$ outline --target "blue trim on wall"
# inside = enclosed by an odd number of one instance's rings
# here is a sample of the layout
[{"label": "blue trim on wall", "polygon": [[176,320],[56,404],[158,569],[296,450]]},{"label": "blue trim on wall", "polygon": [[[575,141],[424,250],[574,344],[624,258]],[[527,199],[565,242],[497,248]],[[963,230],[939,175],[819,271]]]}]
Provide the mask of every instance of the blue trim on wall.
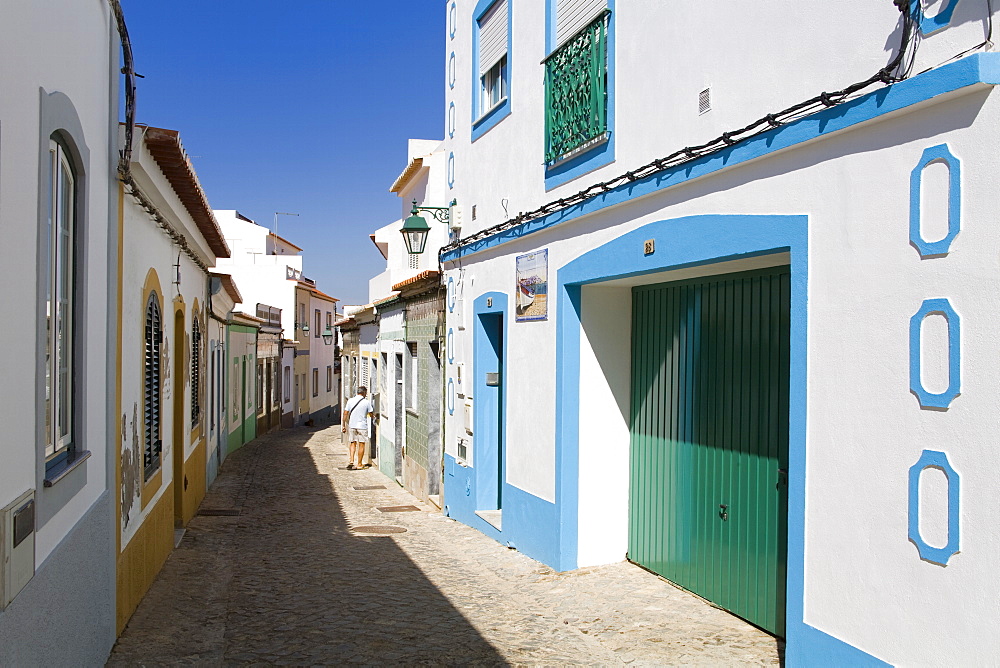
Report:
[{"label": "blue trim on wall", "polygon": [[928,16],[923,12],[921,0],[911,0],[910,7],[911,15],[918,21],[920,30],[923,35],[929,35],[948,26],[951,22],[952,16],[959,0],[950,0],[949,3],[934,16]]},{"label": "blue trim on wall", "polygon": [[463,465],[451,455],[445,454],[444,508],[446,515],[481,532],[500,543],[517,549],[532,558],[551,566],[557,563],[558,551],[559,517],[554,504],[508,484],[504,488],[505,507],[502,516],[502,531],[498,530],[475,513],[476,509],[474,501],[477,492],[476,477],[476,468]]},{"label": "blue trim on wall", "polygon": [[[616,42],[615,35],[616,29],[615,0],[607,0],[607,7],[610,11],[607,33],[607,125],[609,136],[607,140],[571,159],[552,167],[545,167],[545,189],[548,191],[615,161],[615,136]],[[556,47],[556,0],[546,0],[546,55],[552,54]]]},{"label": "blue trim on wall", "polygon": [[457,66],[456,55],[454,51],[452,51],[449,57],[448,70],[447,77],[448,75],[448,84],[450,89],[454,89],[457,79]]},{"label": "blue trim on wall", "polygon": [[455,37],[457,29],[457,7],[455,2],[452,2],[449,7],[449,38],[453,40]]},{"label": "blue trim on wall", "polygon": [[[924,449],[919,459],[909,470],[909,500],[908,533],[909,540],[917,547],[920,558],[946,567],[949,559],[960,550],[960,476],[950,464],[946,453]],[[929,545],[923,540],[919,530],[920,506],[920,479],[922,471],[931,467],[942,469],[948,481],[948,540],[946,547],[936,548]]]},{"label": "blue trim on wall", "polygon": [[481,99],[481,84],[479,70],[479,21],[498,0],[479,0],[473,12],[472,41],[472,83],[471,92],[472,128],[471,141],[474,142],[508,116],[511,112],[511,89],[513,60],[512,55],[512,14],[514,2],[508,1],[507,32],[507,66],[504,84],[505,99],[486,113],[480,109]]},{"label": "blue trim on wall", "polygon": [[448,114],[448,132],[449,138],[453,138],[456,130],[457,116],[457,110],[454,101],[449,103]]},{"label": "blue trim on wall", "polygon": [[455,284],[453,276],[449,276],[447,283],[447,300],[449,314],[453,312],[456,305],[456,295]]},{"label": "blue trim on wall", "polygon": [[690,181],[854,126],[950,92],[981,83],[993,85],[1000,83],[1000,53],[982,53],[972,55],[836,106],[805,117],[705,157],[665,170],[647,178],[617,187],[577,205],[519,225],[481,240],[444,253],[441,261],[452,261],[572,220],[576,218]]},{"label": "blue trim on wall", "polygon": [[[910,390],[919,400],[921,407],[928,408],[947,409],[951,403],[961,392],[961,358],[960,317],[952,307],[948,299],[938,298],[925,300],[919,310],[911,317],[909,334]],[[948,356],[949,384],[945,392],[934,394],[924,388],[921,376],[922,324],[925,318],[932,314],[942,314],[948,323]]]},{"label": "blue trim on wall", "polygon": [[[503,544],[516,548],[531,557],[550,565],[558,563],[560,518],[555,504],[524,491],[506,482],[505,467],[501,492],[503,498],[502,532],[476,514],[476,510],[484,510],[482,499],[495,494],[496,488],[489,485],[501,475],[495,464],[484,459],[482,446],[477,444],[477,439],[485,436],[480,398],[485,390],[485,373],[479,363],[480,357],[478,349],[483,343],[479,316],[501,315],[504,319],[504,357],[507,362],[507,333],[509,329],[509,296],[503,293],[491,292],[480,296],[473,303],[474,331],[474,379],[462,381],[473,384],[473,396],[478,400],[474,403],[473,428],[473,466],[462,465],[451,455],[445,454],[444,503],[448,516],[469,525]],[[506,452],[506,430],[502,430],[502,448]],[[506,402],[506,383],[500,388]],[[492,299],[492,305],[487,306],[487,299]]]},{"label": "blue trim on wall", "polygon": [[449,415],[454,415],[456,395],[454,379],[449,376],[447,387],[448,394],[447,395],[447,404]]},{"label": "blue trim on wall", "polygon": [[[922,257],[940,256],[948,253],[952,242],[958,235],[961,225],[961,165],[959,159],[951,153],[946,143],[924,149],[920,162],[911,172],[910,185],[910,242],[919,252]],[[923,171],[930,163],[942,162],[948,167],[949,175],[948,210],[948,233],[942,240],[930,242],[923,239],[921,231],[922,211],[921,190]]]},{"label": "blue trim on wall", "polygon": [[454,329],[449,327],[447,334],[446,343],[447,348],[448,352],[448,364],[454,364]]},{"label": "blue trim on wall", "polygon": [[[557,377],[556,434],[557,498],[561,523],[559,569],[576,567],[579,464],[581,286],[592,283],[787,251],[791,258],[791,300],[789,388],[789,499],[786,604],[786,659],[790,665],[810,664],[817,655],[849,660],[854,664],[884,665],[876,659],[834,637],[804,623],[804,558],[807,380],[808,219],[804,216],[754,215],[702,215],[649,223],[577,258],[557,271],[557,337],[556,360]],[[658,240],[656,254],[644,255],[644,240]]]},{"label": "blue trim on wall", "polygon": [[798,627],[796,632],[799,639],[793,647],[791,643],[786,644],[785,665],[822,668],[839,667],[862,668],[889,668],[890,664],[874,657],[835,637],[823,632],[803,622]]},{"label": "blue trim on wall", "polygon": [[450,152],[447,161],[446,170],[449,189],[453,189],[455,184],[455,156],[454,152]]}]

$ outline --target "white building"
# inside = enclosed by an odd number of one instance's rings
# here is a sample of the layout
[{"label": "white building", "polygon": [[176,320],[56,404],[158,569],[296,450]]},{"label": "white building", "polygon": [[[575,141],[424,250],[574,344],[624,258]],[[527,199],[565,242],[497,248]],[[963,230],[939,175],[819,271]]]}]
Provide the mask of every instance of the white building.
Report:
[{"label": "white building", "polygon": [[561,570],[631,559],[786,639],[788,664],[975,664],[999,656],[993,571],[1000,538],[989,515],[1000,457],[994,441],[1000,358],[996,353],[1000,242],[995,185],[1000,104],[994,97],[1000,56],[990,52],[988,3],[856,1],[818,10],[808,3],[674,3],[604,0],[446,0],[446,187],[465,212],[460,239],[442,253],[447,302],[445,512]]},{"label": "white building", "polygon": [[296,307],[298,314],[298,322],[294,369],[296,376],[295,393],[295,424],[301,424],[309,420],[324,419],[336,419],[339,415],[340,379],[334,371],[337,350],[335,346],[336,299],[320,291],[312,281],[306,279],[298,282],[296,289]]},{"label": "white building", "polygon": [[[268,401],[275,399],[282,423],[298,425],[309,419],[310,414],[336,408],[340,384],[334,373],[336,347],[332,343],[337,300],[319,291],[314,282],[303,276],[302,249],[234,210],[217,210],[215,214],[232,249],[232,259],[220,261],[217,271],[233,275],[245,300],[243,311],[252,314],[262,305],[282,310],[280,318],[284,338],[296,347],[294,364],[274,363],[269,391],[277,390]],[[326,344],[322,333],[328,329],[331,344]],[[320,312],[320,320],[313,322],[315,312]],[[281,384],[291,382],[288,392]]]},{"label": "white building", "polygon": [[282,309],[281,322],[286,338],[295,333],[295,289],[297,282],[302,276],[303,266],[302,249],[234,210],[215,210],[214,212],[231,250],[231,258],[220,261],[217,268],[218,272],[232,275],[246,301],[244,311],[252,315],[256,313],[256,304],[260,303]]},{"label": "white building", "polygon": [[[439,140],[409,140],[407,165],[389,189],[400,197],[402,218],[375,231],[371,238],[386,261],[386,270],[369,281],[369,300],[377,317],[378,339],[368,359],[362,350],[362,364],[371,364],[370,388],[377,403],[377,434],[372,444],[380,470],[401,482],[404,487],[420,498],[440,504],[443,443],[443,422],[441,350],[444,342],[443,319],[444,303],[436,254],[450,239],[449,221],[452,211],[445,181],[446,155]],[[424,220],[423,227],[427,227],[423,253],[410,253],[400,232],[405,218],[411,217],[414,205]]]},{"label": "white building", "polygon": [[206,306],[207,316],[208,361],[206,369],[207,374],[208,428],[208,439],[206,475],[206,486],[210,488],[218,473],[219,468],[228,454],[229,424],[227,402],[231,393],[226,390],[232,378],[228,372],[227,351],[228,326],[232,323],[235,306],[243,300],[231,275],[212,273],[210,280],[208,302]]},{"label": "white building", "polygon": [[115,638],[114,507],[118,485],[114,481],[117,419],[107,398],[114,395],[117,318],[115,282],[118,261],[116,228],[118,144],[117,133],[121,47],[113,3],[56,0],[46,3],[5,3],[0,29],[0,205],[4,242],[0,255],[0,279],[5,287],[3,305],[10,324],[0,336],[4,382],[0,394],[3,433],[0,455],[0,665],[103,664]]},{"label": "white building", "polygon": [[230,253],[177,131],[142,126],[136,128],[129,174],[118,197],[121,219],[120,270],[115,280],[121,291],[118,302],[121,315],[119,344],[116,440],[120,454],[117,470],[117,628],[121,632],[175,545],[175,530],[186,527],[206,494],[209,460],[217,457],[213,436],[208,357],[212,350],[208,306],[213,281],[208,268]]}]

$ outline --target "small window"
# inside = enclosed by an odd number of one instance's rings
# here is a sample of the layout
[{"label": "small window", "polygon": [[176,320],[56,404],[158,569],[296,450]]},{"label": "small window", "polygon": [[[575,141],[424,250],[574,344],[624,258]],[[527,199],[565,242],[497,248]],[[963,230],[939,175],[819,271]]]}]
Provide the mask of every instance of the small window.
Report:
[{"label": "small window", "polygon": [[481,108],[484,114],[500,103],[507,95],[506,89],[507,69],[507,56],[505,55],[498,62],[485,72],[481,78],[481,90],[482,94],[481,103]]},{"label": "small window", "polygon": [[477,20],[476,25],[478,32],[478,50],[477,55],[479,68],[480,96],[477,116],[485,115],[507,98],[507,70],[509,31],[509,0],[498,0]]},{"label": "small window", "polygon": [[314,334],[314,338],[319,338],[321,334],[321,312],[318,308],[314,311],[315,329]]},{"label": "small window", "polygon": [[319,371],[317,367],[312,370],[312,396],[317,397],[319,393]]},{"label": "small window", "polygon": [[257,406],[257,412],[258,416],[263,416],[266,410],[266,406],[264,398],[264,360],[258,360],[256,367],[256,384]]},{"label": "small window", "polygon": [[284,402],[290,402],[290,388],[291,384],[290,371],[290,367],[285,366],[284,371],[283,379],[284,391]]},{"label": "small window", "polygon": [[273,410],[280,408],[280,401],[279,386],[280,362],[276,359],[268,361],[268,374],[270,386],[270,393]]},{"label": "small window", "polygon": [[415,412],[418,410],[418,346],[416,342],[407,342],[407,348],[409,353],[407,359],[408,392],[406,392],[406,408]]},{"label": "small window", "polygon": [[331,364],[326,367],[326,392],[331,392],[333,388],[333,368]]},{"label": "small window", "polygon": [[76,332],[75,319],[76,264],[75,259],[77,194],[75,174],[65,149],[59,142],[51,141],[49,159],[48,219],[46,233],[45,325],[46,329],[45,402],[45,453],[47,466],[51,467],[74,456],[74,366],[73,351]]},{"label": "small window", "polygon": [[217,383],[216,375],[217,371],[217,361],[216,357],[217,353],[214,349],[214,341],[213,343],[213,349],[210,354],[209,385],[209,411],[210,431],[214,432],[216,425],[217,397],[216,399]]},{"label": "small window", "polygon": [[200,412],[201,408],[200,401],[200,387],[201,377],[200,373],[201,365],[201,351],[202,343],[201,330],[199,321],[195,318],[192,325],[191,346],[191,423],[193,428],[199,423],[201,416]]},{"label": "small window", "polygon": [[145,313],[144,352],[144,479],[148,480],[160,468],[162,448],[161,431],[161,356],[162,334],[162,317],[157,294],[152,291],[148,298]]}]

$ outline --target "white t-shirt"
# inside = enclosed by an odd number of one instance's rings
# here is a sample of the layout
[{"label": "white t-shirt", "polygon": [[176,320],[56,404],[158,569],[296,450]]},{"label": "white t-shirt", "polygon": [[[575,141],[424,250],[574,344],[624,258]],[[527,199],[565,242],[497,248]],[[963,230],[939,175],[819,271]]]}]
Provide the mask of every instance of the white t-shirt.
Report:
[{"label": "white t-shirt", "polygon": [[356,395],[346,403],[345,409],[349,414],[349,419],[348,426],[352,429],[362,429],[367,430],[368,426],[367,416],[373,409],[371,400],[360,395]]}]

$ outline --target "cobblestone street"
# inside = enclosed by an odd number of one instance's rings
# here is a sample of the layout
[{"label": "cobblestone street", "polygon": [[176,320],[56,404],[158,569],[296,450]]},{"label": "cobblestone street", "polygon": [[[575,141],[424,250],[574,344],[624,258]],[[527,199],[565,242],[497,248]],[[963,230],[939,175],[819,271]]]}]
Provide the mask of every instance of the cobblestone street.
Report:
[{"label": "cobblestone street", "polygon": [[[324,428],[287,430],[261,437],[230,456],[194,520],[115,646],[108,665],[196,664],[201,665],[271,664],[306,665],[349,663],[455,665],[478,664],[584,664],[591,665],[778,664],[779,648],[776,639],[627,562],[559,574],[420,503],[376,470],[349,471],[339,425]],[[356,529],[374,525],[403,527],[407,531],[386,536],[360,534]],[[414,505],[418,511],[383,513],[378,507]]]}]

